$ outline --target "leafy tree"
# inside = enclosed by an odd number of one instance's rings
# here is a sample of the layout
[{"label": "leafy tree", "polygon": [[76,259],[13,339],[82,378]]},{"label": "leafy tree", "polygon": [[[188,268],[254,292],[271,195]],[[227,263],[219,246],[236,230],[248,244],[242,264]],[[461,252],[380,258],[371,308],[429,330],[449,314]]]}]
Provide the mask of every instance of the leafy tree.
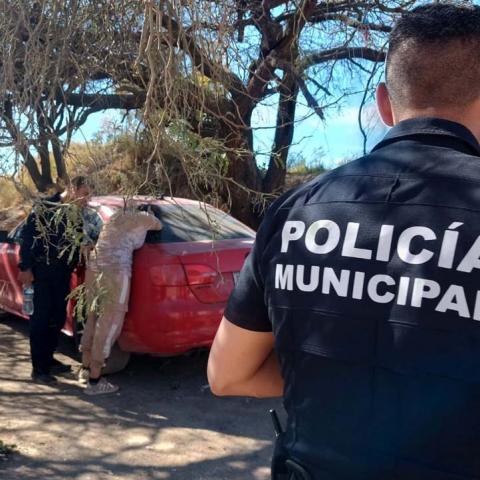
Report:
[{"label": "leafy tree", "polygon": [[[206,138],[214,139],[218,160],[228,159],[220,166],[210,165],[211,170],[207,175],[212,189],[230,201],[233,214],[251,225],[257,225],[263,202],[283,189],[285,182],[287,160],[295,129],[299,120],[299,104],[308,107],[310,114],[325,119],[326,109],[338,104],[346,95],[363,91],[370,92],[378,79],[384,57],[387,35],[396,16],[413,5],[414,1],[386,1],[304,0],[297,2],[290,0],[171,0],[145,3],[144,25],[139,60],[149,71],[145,112],[145,121],[157,143],[161,143],[171,122],[180,119],[201,145]],[[254,112],[266,104],[276,110],[275,131],[269,160],[266,169],[259,168],[255,150],[252,120]],[[195,154],[181,155],[187,175],[199,191],[206,191],[208,186],[194,180],[190,166],[195,160]]]},{"label": "leafy tree", "polygon": [[[0,48],[0,146],[4,147],[3,164],[4,170],[16,173],[25,166],[38,191],[43,192],[54,182],[53,169],[61,180],[67,180],[68,176],[65,164],[65,154],[74,132],[85,123],[90,114],[106,109],[140,108],[145,98],[140,92],[135,95],[122,90],[122,83],[130,81],[132,74],[130,67],[136,56],[141,32],[138,19],[141,12],[137,1],[87,1],[83,0],[49,1],[9,0],[0,2],[0,34],[2,41]],[[9,154],[13,148],[16,155],[12,163]]]},{"label": "leafy tree", "polygon": [[[407,0],[380,1],[320,0],[166,0],[126,1],[48,0],[12,0],[0,2],[0,34],[3,40],[0,50],[0,94],[3,107],[0,113],[0,145],[13,147],[17,153],[16,169],[24,165],[39,190],[45,190],[53,180],[51,155],[60,178],[67,179],[64,157],[75,130],[85,122],[91,113],[106,109],[138,109],[145,129],[141,137],[150,144],[151,153],[145,160],[148,173],[141,186],[155,181],[167,183],[174,193],[176,185],[172,183],[172,161],[193,193],[216,203],[229,205],[234,215],[253,226],[257,225],[264,203],[281,191],[285,183],[287,159],[299,116],[299,106],[324,120],[328,108],[339,104],[345,96],[361,91],[369,92],[378,79],[385,53],[386,38],[395,17],[418,2]],[[252,119],[255,111],[268,103],[275,112],[274,138],[267,167],[261,168],[257,165]]]}]

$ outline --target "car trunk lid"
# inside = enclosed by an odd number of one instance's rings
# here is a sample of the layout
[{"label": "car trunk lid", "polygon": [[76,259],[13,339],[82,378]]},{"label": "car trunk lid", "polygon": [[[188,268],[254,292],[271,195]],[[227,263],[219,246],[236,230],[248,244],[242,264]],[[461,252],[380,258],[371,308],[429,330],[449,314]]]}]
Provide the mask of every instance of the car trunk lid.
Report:
[{"label": "car trunk lid", "polygon": [[189,242],[164,245],[172,255],[177,255],[184,269],[187,284],[197,299],[203,303],[219,303],[226,302],[234,286],[237,277],[253,245],[253,239],[233,239],[210,242]]}]

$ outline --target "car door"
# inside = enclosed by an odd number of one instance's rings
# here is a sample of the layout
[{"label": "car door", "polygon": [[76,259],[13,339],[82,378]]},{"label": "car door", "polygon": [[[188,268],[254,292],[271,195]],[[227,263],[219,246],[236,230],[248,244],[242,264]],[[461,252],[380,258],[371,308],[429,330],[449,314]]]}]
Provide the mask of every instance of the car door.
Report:
[{"label": "car door", "polygon": [[12,290],[10,285],[9,274],[8,248],[8,244],[5,242],[1,242],[0,245],[0,308],[6,310],[10,310],[12,307]]},{"label": "car door", "polygon": [[23,225],[23,222],[13,230],[8,236],[7,241],[0,243],[0,306],[5,309],[17,313],[21,313],[22,295],[22,291],[17,278],[18,274],[19,252],[19,245],[21,229]]},{"label": "car door", "polygon": [[15,228],[11,233],[10,237],[13,241],[7,244],[7,255],[9,270],[9,275],[12,303],[13,310],[17,313],[21,315],[23,299],[22,286],[18,280],[18,276],[19,270],[18,265],[20,261],[20,237],[24,222],[23,222]]}]

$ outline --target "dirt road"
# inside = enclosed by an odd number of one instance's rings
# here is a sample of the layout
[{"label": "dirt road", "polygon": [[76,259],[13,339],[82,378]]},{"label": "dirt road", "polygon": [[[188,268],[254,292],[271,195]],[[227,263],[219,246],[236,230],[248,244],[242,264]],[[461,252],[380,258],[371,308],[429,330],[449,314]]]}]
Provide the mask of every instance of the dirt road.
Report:
[{"label": "dirt road", "polygon": [[[101,480],[127,479],[134,480],[167,479],[190,480],[214,479],[243,480],[265,480],[269,478],[269,463],[272,446],[272,432],[267,412],[270,407],[281,408],[278,401],[269,400],[214,398],[206,386],[206,353],[172,359],[135,356],[125,371],[111,378],[122,387],[120,392],[108,397],[86,397],[73,379],[62,378],[58,386],[52,387],[33,384],[30,377],[27,322],[0,315],[0,440],[18,445],[18,453],[8,460],[0,463],[0,480],[50,479]],[[63,338],[58,359],[76,366],[73,342]]]}]

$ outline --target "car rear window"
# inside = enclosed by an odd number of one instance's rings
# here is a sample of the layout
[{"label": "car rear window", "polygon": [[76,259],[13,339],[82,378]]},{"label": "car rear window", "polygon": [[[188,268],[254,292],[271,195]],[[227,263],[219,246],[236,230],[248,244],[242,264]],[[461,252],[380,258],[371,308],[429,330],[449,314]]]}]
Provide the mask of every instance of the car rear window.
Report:
[{"label": "car rear window", "polygon": [[216,209],[202,205],[163,205],[159,208],[160,212],[157,215],[163,223],[163,228],[160,232],[151,231],[147,233],[146,243],[162,243],[236,239],[245,238],[255,238],[251,230],[239,221],[228,214]]}]

